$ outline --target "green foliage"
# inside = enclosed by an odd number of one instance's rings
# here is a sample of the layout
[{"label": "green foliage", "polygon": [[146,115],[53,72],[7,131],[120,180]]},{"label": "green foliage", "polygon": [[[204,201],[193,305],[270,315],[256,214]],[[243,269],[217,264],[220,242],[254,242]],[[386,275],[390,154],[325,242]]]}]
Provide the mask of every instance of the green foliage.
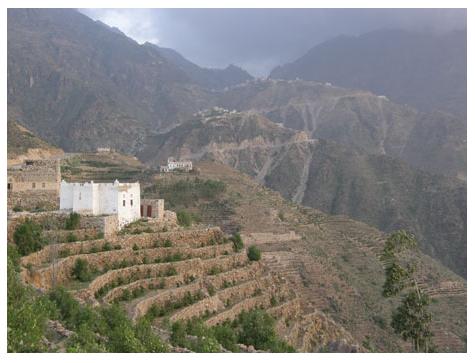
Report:
[{"label": "green foliage", "polygon": [[247,255],[250,261],[259,261],[261,258],[261,251],[259,250],[257,246],[253,245],[249,247],[247,251]]},{"label": "green foliage", "polygon": [[213,327],[212,330],[214,336],[219,343],[226,349],[232,352],[237,352],[238,350],[237,346],[238,340],[237,336],[234,330],[229,322],[224,323]]},{"label": "green foliage", "polygon": [[402,267],[398,264],[393,262],[385,270],[386,279],[383,288],[383,296],[386,297],[394,296],[401,292],[407,285],[410,277],[410,272]]},{"label": "green foliage", "polygon": [[76,260],[72,270],[72,277],[82,282],[90,281],[92,278],[92,273],[89,264],[85,259],[80,258],[76,259]]},{"label": "green foliage", "polygon": [[416,352],[428,352],[434,349],[431,342],[432,332],[431,334],[430,325],[432,318],[428,308],[430,302],[430,298],[418,288],[417,280],[414,276],[416,271],[415,266],[403,260],[407,257],[409,251],[417,249],[417,242],[414,236],[404,231],[397,231],[390,235],[386,242],[381,259],[387,266],[385,270],[386,278],[383,288],[383,296],[388,297],[397,295],[405,291],[407,291],[402,300],[401,304],[392,315],[391,328],[405,340],[412,340],[413,347]]},{"label": "green foliage", "polygon": [[65,229],[68,230],[74,230],[79,228],[80,224],[80,214],[76,213],[77,212],[72,212],[66,220],[65,225]]},{"label": "green foliage", "polygon": [[46,351],[47,347],[43,343],[42,339],[45,333],[47,320],[55,313],[54,307],[48,300],[43,297],[36,295],[30,287],[24,286],[20,280],[17,272],[18,266],[15,261],[16,259],[14,250],[9,250],[7,266],[7,352],[39,352]]},{"label": "green foliage", "polygon": [[172,243],[170,239],[169,239],[165,240],[165,241],[163,245],[163,247],[170,248],[168,247],[172,247]]},{"label": "green foliage", "polygon": [[13,239],[18,248],[19,253],[23,256],[30,254],[41,249],[47,242],[41,237],[42,230],[41,226],[29,219],[28,218],[25,222],[17,226],[13,235]]},{"label": "green foliage", "polygon": [[177,220],[179,225],[182,226],[187,227],[191,226],[193,222],[193,215],[185,210],[181,210],[177,212]]},{"label": "green foliage", "polygon": [[242,238],[239,233],[235,233],[231,238],[231,240],[233,243],[233,248],[235,252],[237,252],[241,251],[244,247],[244,242],[243,244]]},{"label": "green foliage", "polygon": [[146,194],[153,194],[158,193],[161,198],[165,199],[171,209],[180,206],[187,206],[195,202],[200,199],[214,200],[222,194],[226,190],[226,186],[222,181],[209,180],[205,180],[198,178],[187,178],[186,180],[182,180],[172,183],[160,182],[153,186],[145,189]]},{"label": "green foliage", "polygon": [[20,206],[20,205],[16,205],[13,207],[13,211],[15,212],[19,212],[23,211],[23,207]]},{"label": "green foliage", "polygon": [[78,240],[77,236],[71,232],[67,236],[67,241],[68,243],[75,242]]},{"label": "green foliage", "polygon": [[253,309],[255,310],[241,312],[240,314],[233,324],[237,332],[238,338],[238,342],[247,345],[253,345],[256,349],[263,350],[269,350],[273,352],[293,352],[294,349],[278,338],[275,332],[275,320],[267,313],[263,310],[259,309]]},{"label": "green foliage", "polygon": [[132,248],[134,251],[140,250],[139,249],[139,247],[135,242]]},{"label": "green foliage", "polygon": [[432,320],[432,316],[428,309],[430,302],[429,296],[422,292],[414,290],[411,290],[404,298],[401,304],[393,315],[391,325],[396,333],[400,335],[405,340],[412,340],[415,352],[429,352],[434,349],[431,343],[431,338],[433,335],[430,329],[430,325]]}]

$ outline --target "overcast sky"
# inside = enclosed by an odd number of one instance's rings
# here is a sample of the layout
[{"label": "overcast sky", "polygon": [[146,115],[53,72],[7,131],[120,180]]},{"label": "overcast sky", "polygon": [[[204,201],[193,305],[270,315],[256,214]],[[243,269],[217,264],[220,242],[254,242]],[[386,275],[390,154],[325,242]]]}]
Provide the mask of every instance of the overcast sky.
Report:
[{"label": "overcast sky", "polygon": [[228,64],[237,64],[256,76],[267,76],[271,69],[277,65],[292,61],[317,44],[341,34],[356,35],[383,28],[401,28],[405,29],[442,32],[466,27],[466,10],[462,9],[81,9],[80,11],[92,18],[118,28],[127,35],[140,43],[148,41],[161,46],[175,49],[188,59],[201,66],[225,68]]}]

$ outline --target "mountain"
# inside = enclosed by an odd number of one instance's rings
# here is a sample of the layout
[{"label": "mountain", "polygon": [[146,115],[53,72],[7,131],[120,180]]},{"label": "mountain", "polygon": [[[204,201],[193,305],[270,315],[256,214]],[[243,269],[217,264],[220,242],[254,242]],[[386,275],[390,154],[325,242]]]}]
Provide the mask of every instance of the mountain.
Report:
[{"label": "mountain", "polygon": [[466,29],[442,34],[437,34],[399,30],[379,30],[358,36],[340,36],[320,44],[311,49],[304,55],[293,62],[276,68],[271,72],[270,77],[276,79],[301,79],[328,82],[344,87],[369,90],[379,95],[384,95],[396,102],[410,105],[427,112],[439,110],[467,119],[467,37]]},{"label": "mountain", "polygon": [[165,48],[146,42],[145,46],[156,51],[161,56],[180,68],[194,83],[202,87],[210,89],[223,89],[227,87],[242,83],[253,78],[251,75],[242,69],[234,65],[229,65],[226,69],[203,68],[198,66],[185,58],[175,50],[169,48]]},{"label": "mountain", "polygon": [[52,142],[68,151],[94,149],[98,146],[109,146],[123,151],[132,152],[140,147],[141,141],[149,130],[156,130],[188,118],[194,112],[209,104],[207,91],[195,84],[183,70],[146,45],[140,45],[123,34],[70,9],[8,9],[8,112],[17,116],[17,120],[46,140]]},{"label": "mountain", "polygon": [[58,157],[64,153],[61,149],[49,144],[36,136],[29,130],[19,124],[12,119],[8,119],[7,124],[7,156],[8,166],[21,163],[27,159],[38,159]]},{"label": "mountain", "polygon": [[311,139],[303,132],[280,126],[260,114],[253,112],[242,113],[220,109],[214,109],[196,116],[194,120],[179,126],[167,133],[151,136],[145,141],[146,147],[137,155],[140,159],[154,166],[164,162],[168,155],[199,160],[214,160],[230,166],[248,174],[267,186],[279,192],[289,200],[333,214],[345,214],[386,231],[403,228],[414,232],[420,240],[423,251],[436,258],[461,275],[466,276],[466,185],[458,179],[431,174],[411,167],[404,162],[387,156],[366,153],[358,149],[322,139]]},{"label": "mountain", "polygon": [[259,80],[236,86],[231,88],[220,97],[219,102],[227,108],[240,110],[253,110],[263,114],[273,121],[296,130],[303,130],[311,137],[331,140],[341,144],[353,147],[368,153],[391,156],[405,161],[411,165],[430,172],[454,176],[458,176],[463,180],[466,176],[466,120],[442,112],[422,113],[408,106],[397,105],[385,97],[377,96],[368,91],[350,90],[313,81]]}]

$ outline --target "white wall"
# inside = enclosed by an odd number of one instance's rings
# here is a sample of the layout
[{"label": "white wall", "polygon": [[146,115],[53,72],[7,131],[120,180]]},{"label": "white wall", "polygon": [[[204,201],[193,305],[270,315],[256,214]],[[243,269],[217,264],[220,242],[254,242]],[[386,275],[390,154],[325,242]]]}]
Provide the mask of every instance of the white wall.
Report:
[{"label": "white wall", "polygon": [[[92,182],[84,183],[68,183],[62,180],[60,191],[60,210],[70,210],[82,214],[94,215],[109,214],[118,214],[119,228],[140,218],[140,183],[120,183],[116,181],[113,183],[96,183]],[[125,199],[125,207],[123,204]]]}]

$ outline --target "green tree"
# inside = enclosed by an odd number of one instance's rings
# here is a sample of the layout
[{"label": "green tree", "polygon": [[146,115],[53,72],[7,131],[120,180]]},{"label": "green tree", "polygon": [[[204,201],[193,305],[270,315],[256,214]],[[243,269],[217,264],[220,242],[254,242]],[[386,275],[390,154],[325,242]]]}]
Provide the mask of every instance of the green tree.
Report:
[{"label": "green tree", "polygon": [[233,243],[233,248],[235,252],[239,252],[240,251],[244,248],[244,244],[241,236],[239,233],[235,233],[231,238],[231,240]]},{"label": "green tree", "polygon": [[247,255],[250,261],[259,261],[261,258],[261,252],[258,248],[257,246],[253,245],[249,247],[247,251]]},{"label": "green tree", "polygon": [[184,210],[182,210],[177,212],[177,220],[179,225],[182,226],[188,227],[191,226],[193,219],[191,214]]},{"label": "green tree", "polygon": [[402,294],[402,299],[401,304],[392,315],[391,325],[395,332],[405,340],[411,340],[415,351],[418,352],[429,352],[434,349],[431,342],[432,333],[430,327],[432,318],[431,314],[428,310],[430,303],[430,297],[419,288],[415,277],[416,267],[415,263],[411,262],[411,257],[418,253],[417,241],[413,235],[405,231],[401,230],[391,234],[386,241],[381,260],[385,266],[385,273],[386,277],[382,292],[383,296],[388,298]]},{"label": "green tree", "polygon": [[90,269],[88,261],[84,259],[80,258],[76,259],[76,260],[72,270],[72,276],[76,279],[82,282],[90,281],[92,277],[92,273]]},{"label": "green tree", "polygon": [[72,212],[66,220],[65,227],[65,229],[70,230],[74,230],[79,228],[80,224],[80,214],[76,213],[77,212]]},{"label": "green tree", "polygon": [[18,248],[19,253],[23,256],[30,254],[36,251],[41,249],[45,244],[45,240],[41,237],[42,230],[41,226],[29,219],[27,219],[24,223],[20,224],[15,230],[13,237],[13,239]]},{"label": "green tree", "polygon": [[11,256],[8,256],[7,265],[7,352],[40,352],[48,350],[42,341],[45,333],[47,320],[55,313],[53,304],[50,303],[48,299],[36,295],[30,287],[23,285],[18,276],[15,261]]}]

